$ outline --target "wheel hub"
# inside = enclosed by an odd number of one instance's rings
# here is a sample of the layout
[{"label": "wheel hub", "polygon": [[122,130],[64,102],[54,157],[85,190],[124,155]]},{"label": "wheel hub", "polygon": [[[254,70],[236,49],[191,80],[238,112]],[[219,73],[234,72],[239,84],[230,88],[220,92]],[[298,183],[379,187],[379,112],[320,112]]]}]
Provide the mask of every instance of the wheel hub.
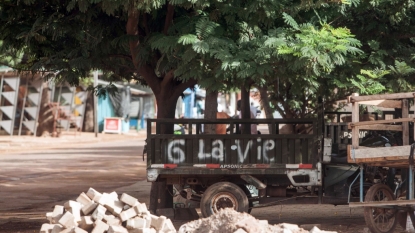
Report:
[{"label": "wheel hub", "polygon": [[213,212],[217,212],[221,209],[227,208],[231,208],[235,210],[239,209],[238,208],[238,203],[235,197],[229,193],[217,193],[219,194],[215,195],[212,201],[212,204]]}]

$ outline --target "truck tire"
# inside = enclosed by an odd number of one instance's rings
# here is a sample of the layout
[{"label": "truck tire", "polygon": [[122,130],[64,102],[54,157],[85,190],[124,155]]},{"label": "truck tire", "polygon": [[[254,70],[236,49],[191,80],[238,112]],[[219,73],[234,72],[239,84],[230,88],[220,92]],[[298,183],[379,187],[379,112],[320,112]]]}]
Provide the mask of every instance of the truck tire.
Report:
[{"label": "truck tire", "polygon": [[239,212],[248,212],[249,208],[249,204],[248,199],[245,193],[241,188],[234,184],[229,182],[220,182],[212,185],[208,187],[202,197],[200,205],[201,211],[203,217],[208,217],[216,213],[221,209],[226,208],[231,208]]}]

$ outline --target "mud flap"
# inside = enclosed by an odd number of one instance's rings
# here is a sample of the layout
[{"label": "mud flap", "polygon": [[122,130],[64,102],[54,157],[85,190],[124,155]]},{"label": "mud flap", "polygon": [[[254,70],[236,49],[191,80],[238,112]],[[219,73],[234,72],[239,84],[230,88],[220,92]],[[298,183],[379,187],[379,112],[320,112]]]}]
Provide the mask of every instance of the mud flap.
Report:
[{"label": "mud flap", "polygon": [[165,180],[160,180],[162,181],[158,181],[152,182],[151,186],[150,195],[150,200],[149,209],[152,214],[156,214],[156,210],[159,209],[169,208],[173,208],[173,186],[171,185],[167,185]]}]

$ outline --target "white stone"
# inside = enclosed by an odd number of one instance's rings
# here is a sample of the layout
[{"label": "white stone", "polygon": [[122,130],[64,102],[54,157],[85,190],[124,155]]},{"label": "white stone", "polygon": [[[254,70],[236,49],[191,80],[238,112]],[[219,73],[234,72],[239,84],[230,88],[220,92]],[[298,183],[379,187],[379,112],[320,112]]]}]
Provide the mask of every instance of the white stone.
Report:
[{"label": "white stone", "polygon": [[147,221],[145,219],[138,217],[134,217],[136,218],[128,219],[126,225],[127,229],[138,229],[143,228],[150,227],[150,225],[147,225]]},{"label": "white stone", "polygon": [[115,215],[119,215],[122,212],[123,208],[124,205],[122,201],[116,200],[109,200],[106,204],[105,206],[109,211]]},{"label": "white stone", "polygon": [[146,226],[149,227],[151,226],[152,218],[151,219],[151,214],[146,214],[141,217],[146,220]]},{"label": "white stone", "polygon": [[50,224],[44,223],[46,224],[42,224],[40,231],[40,233],[48,233],[53,229],[54,225],[55,224]]},{"label": "white stone", "polygon": [[154,229],[150,228],[143,228],[141,229],[135,229],[129,230],[129,233],[152,233]]},{"label": "white stone", "polygon": [[105,215],[103,219],[105,223],[106,222],[109,225],[120,226],[122,224],[121,220],[117,217],[116,217],[113,215]]},{"label": "white stone", "polygon": [[53,212],[47,212],[46,214],[46,218],[49,222],[51,225],[53,223],[53,219],[52,215],[53,217]]},{"label": "white stone", "polygon": [[74,228],[74,233],[87,233],[89,232],[81,228],[77,227]]},{"label": "white stone", "polygon": [[170,231],[172,232],[176,232],[176,230],[171,220],[170,219],[166,219],[164,225],[163,230],[164,232],[168,232]]},{"label": "white stone", "polygon": [[129,233],[127,229],[121,226],[109,226],[108,233]]},{"label": "white stone", "polygon": [[78,225],[75,221],[75,219],[72,213],[70,212],[65,212],[65,214],[60,218],[59,223],[60,224],[64,227],[67,228],[73,228],[77,226]]},{"label": "white stone", "polygon": [[308,232],[311,233],[338,233],[334,231],[327,231],[321,230],[316,226],[315,226]]},{"label": "white stone", "polygon": [[64,210],[64,206],[59,205],[55,205],[54,209],[52,213],[52,223],[58,223],[59,219],[63,216]]},{"label": "white stone", "polygon": [[75,233],[75,232],[74,228],[67,228],[65,229],[64,229],[58,233]]},{"label": "white stone", "polygon": [[82,207],[82,209],[81,209],[83,214],[85,215],[89,215],[91,213],[97,208],[98,204],[93,202],[90,202],[90,203]]},{"label": "white stone", "polygon": [[246,231],[240,228],[240,229],[237,230],[232,233],[248,233]]},{"label": "white stone", "polygon": [[162,231],[164,226],[165,220],[166,222],[166,217],[164,216],[160,216],[160,217],[153,215],[151,215],[151,228],[152,226],[155,230],[160,231]]},{"label": "white stone", "polygon": [[74,218],[77,223],[81,221],[81,204],[77,202],[69,201],[73,203],[68,204],[68,208],[67,210],[73,214]]},{"label": "white stone", "polygon": [[118,195],[115,191],[114,191],[109,194],[109,195],[112,200],[119,200]]},{"label": "white stone", "polygon": [[106,211],[107,211],[105,207],[101,205],[98,205],[98,206],[92,214],[93,215],[91,215],[94,220],[102,220],[104,218]]},{"label": "white stone", "polygon": [[105,206],[107,203],[108,202],[112,200],[112,196],[111,198],[110,194],[106,193],[103,193],[100,197],[98,201],[99,204]]},{"label": "white stone", "polygon": [[89,188],[89,189],[86,194],[87,194],[88,197],[92,200],[98,199],[99,201],[99,197],[103,196],[102,195],[101,193],[92,188]]},{"label": "white stone", "polygon": [[124,211],[120,213],[119,218],[120,218],[122,222],[126,221],[131,218],[135,217],[137,214],[134,208],[130,208],[130,209]]},{"label": "white stone", "polygon": [[138,203],[139,203],[137,199],[125,193],[124,192],[121,196],[120,200],[126,204],[130,206],[134,206]]},{"label": "white stone", "polygon": [[64,206],[65,210],[70,211],[70,209],[74,207],[81,208],[81,203],[74,201],[71,200],[67,201],[65,204],[64,202]]},{"label": "white stone", "polygon": [[84,206],[92,202],[92,199],[87,195],[83,192],[78,196],[79,197],[75,200],[80,203]]},{"label": "white stone", "polygon": [[64,227],[62,225],[58,224],[54,224],[54,226],[50,233],[60,233],[63,229],[64,231]]},{"label": "white stone", "polygon": [[118,226],[122,225],[122,224],[121,220],[117,217],[115,218],[114,218],[106,220],[106,223],[111,226],[111,225],[114,226]]},{"label": "white stone", "polygon": [[136,212],[138,215],[142,215],[148,212],[148,210],[145,203],[139,203],[133,207],[136,211]]},{"label": "white stone", "polygon": [[90,232],[93,233],[104,233],[109,230],[109,225],[100,220],[96,220],[94,224],[94,227],[92,231]]},{"label": "white stone", "polygon": [[84,230],[89,232],[90,231],[92,230],[94,226],[94,222],[91,216],[83,216],[82,215],[81,220],[78,225],[78,227],[79,227]]},{"label": "white stone", "polygon": [[297,231],[299,229],[298,225],[286,223],[283,223],[279,225],[284,229],[288,229],[292,231]]}]

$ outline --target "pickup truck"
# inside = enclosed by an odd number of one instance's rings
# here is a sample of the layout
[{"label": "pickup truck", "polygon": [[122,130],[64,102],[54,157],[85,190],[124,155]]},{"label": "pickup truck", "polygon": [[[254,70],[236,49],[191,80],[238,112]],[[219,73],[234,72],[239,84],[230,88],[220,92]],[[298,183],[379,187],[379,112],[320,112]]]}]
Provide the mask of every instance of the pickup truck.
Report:
[{"label": "pickup truck", "polygon": [[[222,208],[232,208],[241,212],[249,212],[253,208],[282,204],[330,204],[339,205],[359,200],[359,182],[354,182],[359,174],[359,166],[348,162],[344,152],[351,139],[348,132],[347,123],[324,123],[323,117],[306,119],[256,119],[252,120],[234,119],[219,119],[215,120],[197,119],[147,119],[147,180],[152,183],[150,203],[150,210],[155,212],[156,209],[173,208],[173,196],[179,195],[184,198],[198,203],[203,216],[208,217]],[[225,124],[232,130],[227,134],[203,134],[203,127],[209,124]],[[238,128],[251,124],[257,124],[262,134],[236,134]],[[160,129],[179,124],[185,128],[185,134],[162,134]],[[367,176],[375,178],[378,172],[367,168]],[[370,182],[364,186],[370,186]]]}]

